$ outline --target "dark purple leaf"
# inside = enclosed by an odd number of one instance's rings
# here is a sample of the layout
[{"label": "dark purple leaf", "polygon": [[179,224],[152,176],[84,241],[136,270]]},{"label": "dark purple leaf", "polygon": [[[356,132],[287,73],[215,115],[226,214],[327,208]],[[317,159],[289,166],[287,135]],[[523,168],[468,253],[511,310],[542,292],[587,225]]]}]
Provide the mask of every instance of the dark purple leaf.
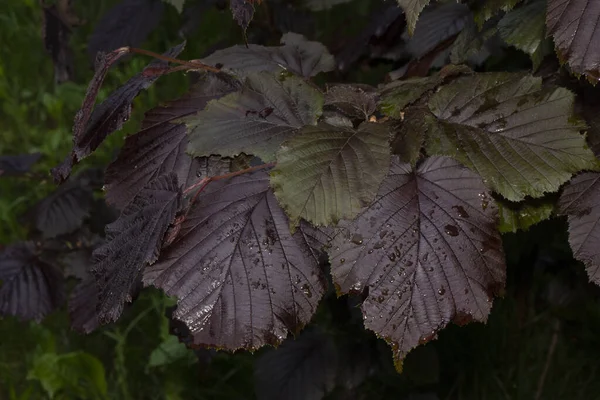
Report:
[{"label": "dark purple leaf", "polygon": [[150,264],[157,260],[162,245],[162,241],[169,226],[174,220],[176,214],[182,206],[182,197],[174,172],[157,178],[144,188],[123,211],[118,219],[106,227],[106,244],[94,251],[93,256],[93,271],[100,289],[98,310],[100,321],[104,323],[117,320],[123,309],[125,302],[130,302],[132,288],[140,272],[146,264]]},{"label": "dark purple leaf", "polygon": [[92,188],[87,185],[81,184],[81,180],[75,180],[60,187],[49,196],[43,199],[34,209],[35,221],[36,228],[42,233],[44,238],[54,237],[72,232],[81,226],[84,219],[90,215],[91,208],[93,201],[93,195]]},{"label": "dark purple leaf", "polygon": [[54,70],[55,82],[62,83],[72,79],[74,71],[73,58],[73,54],[69,44],[69,40],[71,33],[71,29],[61,17],[56,5],[43,7],[44,14],[42,32],[43,32],[44,46],[46,50],[51,56],[54,66]]},{"label": "dark purple leaf", "polygon": [[599,22],[600,18],[600,3],[596,0],[548,0],[546,19],[547,31],[553,37],[559,57],[563,62],[568,62],[573,72],[577,74],[585,74],[596,83],[600,78],[600,49],[598,45],[600,38]]},{"label": "dark purple leaf", "polygon": [[[101,59],[95,75],[88,88],[82,107],[75,116],[73,132],[73,151],[61,164],[52,170],[52,174],[57,182],[61,182],[68,178],[73,166],[93,152],[105,139],[108,135],[121,128],[124,122],[129,119],[131,111],[131,104],[140,91],[149,87],[162,75],[168,70],[168,63],[159,60],[151,62],[142,72],[130,79],[122,86],[114,92],[104,101],[92,110],[96,96],[109,67],[127,51],[123,50],[110,53]],[[175,57],[183,50],[185,42],[167,51],[165,55]]]},{"label": "dark purple leaf", "polygon": [[245,32],[253,18],[254,14],[254,6],[251,1],[245,0],[230,0],[230,8],[234,19],[243,30]]},{"label": "dark purple leaf", "polygon": [[21,242],[7,247],[0,254],[0,315],[13,315],[25,320],[41,321],[47,314],[62,304],[64,296],[64,279],[60,270],[54,266],[40,259],[32,242]]},{"label": "dark purple leaf", "polygon": [[497,209],[479,176],[449,158],[435,157],[427,159],[415,172],[410,166],[394,158],[388,176],[383,182],[376,200],[353,221],[341,223],[340,233],[333,239],[329,252],[334,281],[340,293],[360,293],[368,287],[368,296],[362,305],[365,325],[391,344],[398,363],[414,346],[434,339],[439,331],[452,321],[461,325],[474,320],[485,321],[491,308],[493,297],[503,288],[505,279],[505,266],[501,240],[496,227]]},{"label": "dark purple leaf", "polygon": [[559,213],[568,216],[569,228],[569,241],[575,258],[581,261],[585,264],[590,281],[600,285],[600,172],[588,172],[579,175],[572,179],[565,187],[559,201]]},{"label": "dark purple leaf", "polygon": [[88,278],[79,283],[73,290],[68,301],[68,306],[72,329],[78,332],[89,334],[100,326],[97,312],[98,300],[98,287],[93,276],[91,274]]},{"label": "dark purple leaf", "polygon": [[338,353],[331,335],[315,330],[304,332],[296,338],[289,338],[279,347],[270,351],[256,360],[254,377],[257,397],[262,400],[277,400],[281,399],[292,400],[321,400],[335,385],[336,371],[338,367]]},{"label": "dark purple leaf", "polygon": [[97,52],[109,52],[121,47],[128,46],[136,47],[140,45],[146,38],[158,25],[162,17],[164,6],[162,0],[123,0],[105,13],[97,24],[88,44],[88,52],[93,59]]},{"label": "dark purple leaf", "polygon": [[41,155],[40,153],[34,153],[30,154],[24,154],[11,156],[11,155],[0,156],[0,176],[11,176],[20,175],[25,173],[29,171],[34,164],[40,159]]},{"label": "dark purple leaf", "polygon": [[187,95],[164,106],[154,108],[146,114],[141,131],[126,138],[125,144],[116,160],[109,165],[106,171],[105,188],[107,201],[120,209],[124,208],[143,187],[158,176],[172,171],[177,174],[178,182],[186,187],[194,180],[198,179],[204,170],[214,171],[214,167],[220,165],[227,169],[220,168],[215,175],[228,172],[229,163],[220,161],[218,157],[201,160],[193,160],[185,151],[189,142],[185,125],[172,122],[181,117],[203,110],[208,101],[218,98],[236,89],[235,83],[225,80],[214,74],[204,74],[202,80]]},{"label": "dark purple leaf", "polygon": [[280,207],[269,185],[269,174],[263,170],[213,182],[201,193],[182,225],[178,239],[164,251],[157,263],[145,269],[143,280],[146,285],[153,285],[178,298],[178,307],[173,316],[186,323],[194,337],[194,344],[214,346],[233,350],[238,348],[255,349],[266,344],[277,344],[286,338],[288,330],[296,331],[310,320],[324,291],[324,280],[316,259],[305,236],[300,232],[290,235],[288,218]]}]

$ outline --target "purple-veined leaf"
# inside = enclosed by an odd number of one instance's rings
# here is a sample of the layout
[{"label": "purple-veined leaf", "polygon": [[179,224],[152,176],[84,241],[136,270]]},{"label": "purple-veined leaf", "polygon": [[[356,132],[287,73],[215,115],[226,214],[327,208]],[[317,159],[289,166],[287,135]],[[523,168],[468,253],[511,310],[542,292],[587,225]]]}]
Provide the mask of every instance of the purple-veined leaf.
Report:
[{"label": "purple-veined leaf", "polygon": [[92,187],[88,185],[89,181],[85,177],[71,181],[64,185],[57,188],[57,190],[39,202],[33,210],[35,223],[36,228],[42,233],[44,238],[49,238],[54,237],[72,232],[82,226],[83,220],[89,216],[93,201],[93,194]]},{"label": "purple-veined leaf", "polygon": [[588,76],[588,78],[596,82],[600,79],[600,49],[598,45],[600,41],[600,26],[598,22],[600,18],[600,2],[593,0],[548,0],[546,23],[549,35],[553,37],[556,49],[561,60],[568,63],[574,73]]},{"label": "purple-veined leaf", "polygon": [[600,172],[587,172],[579,175],[574,178],[566,185],[560,198],[558,206],[560,214],[568,216],[569,232],[569,241],[574,257],[584,263],[591,283],[600,284],[600,202]]},{"label": "purple-veined leaf", "polygon": [[173,317],[184,322],[193,334],[195,344],[214,346],[229,349],[256,349],[266,344],[277,344],[286,338],[289,330],[296,331],[310,320],[324,291],[324,279],[316,258],[305,231],[290,235],[288,218],[280,207],[269,185],[269,174],[261,170],[213,182],[199,195],[183,224],[178,237],[173,244],[164,250],[158,262],[144,270],[144,285],[153,285],[178,298],[178,306]]},{"label": "purple-veined leaf", "polygon": [[[61,182],[68,178],[73,166],[93,152],[105,139],[108,135],[121,128],[124,122],[129,119],[131,111],[131,104],[140,91],[149,87],[162,75],[168,70],[168,63],[159,60],[151,62],[142,72],[130,79],[122,86],[114,92],[104,101],[93,108],[98,91],[110,66],[123,55],[128,52],[125,48],[108,54],[101,58],[96,70],[96,74],[90,83],[82,106],[75,117],[73,132],[73,150],[59,166],[53,168],[52,173],[56,182]],[[164,53],[169,56],[177,56],[183,49],[185,42]]]},{"label": "purple-veined leaf", "polygon": [[393,157],[389,173],[383,182],[375,201],[353,221],[342,223],[329,248],[332,276],[340,293],[361,292],[368,287],[368,296],[362,304],[365,326],[390,343],[397,361],[401,361],[410,350],[419,344],[433,339],[449,322],[464,323],[474,320],[485,321],[491,308],[493,296],[498,294],[505,284],[505,265],[501,239],[496,227],[497,209],[481,180],[476,174],[449,158],[433,157],[426,160],[415,170]]},{"label": "purple-veined leaf", "polygon": [[257,397],[262,400],[320,400],[335,387],[338,364],[338,353],[332,336],[315,329],[302,332],[297,338],[288,338],[277,348],[271,350],[256,360],[254,377]]},{"label": "purple-veined leaf", "polygon": [[336,85],[328,88],[325,97],[324,107],[335,110],[350,118],[368,120],[375,110],[377,105],[378,95],[374,88],[367,87],[366,85]]},{"label": "purple-veined leaf", "polygon": [[227,80],[217,75],[206,73],[187,95],[164,106],[156,107],[147,113],[143,122],[141,131],[128,137],[116,160],[107,167],[105,181],[106,200],[122,210],[145,185],[162,174],[173,172],[177,175],[178,182],[185,187],[189,186],[191,180],[198,180],[204,170],[216,172],[215,176],[228,171],[229,163],[222,161],[217,157],[201,160],[194,160],[185,152],[189,142],[185,125],[173,122],[179,118],[202,110],[210,100],[216,99],[235,90],[237,86],[236,82]]},{"label": "purple-veined leaf", "polygon": [[87,51],[93,59],[98,52],[109,52],[121,47],[128,46],[136,47],[143,43],[146,38],[158,25],[163,14],[164,6],[161,0],[123,0],[108,11],[98,22],[88,44]]},{"label": "purple-veined leaf", "polygon": [[27,173],[31,168],[41,157],[41,153],[33,153],[31,154],[9,155],[0,156],[0,177],[5,176],[12,176],[21,175]]},{"label": "purple-veined leaf", "polygon": [[453,157],[479,174],[489,187],[511,201],[520,201],[527,196],[540,197],[549,192],[554,192],[576,172],[597,167],[596,159],[585,143],[585,138],[580,132],[585,126],[573,116],[574,94],[563,88],[541,88],[541,79],[519,73],[501,73],[478,74],[459,78],[442,88],[429,99],[429,108],[436,118],[430,118],[426,135],[426,147],[428,154],[446,155]]},{"label": "purple-veined leaf", "polygon": [[125,302],[130,302],[132,288],[143,268],[157,260],[162,246],[162,241],[169,226],[182,206],[182,195],[174,172],[166,175],[162,175],[151,182],[143,189],[139,193],[123,211],[117,220],[106,227],[106,244],[94,251],[92,256],[93,266],[92,270],[99,286],[99,296],[98,315],[101,323],[105,323],[117,320],[123,309]]},{"label": "purple-veined leaf", "polygon": [[62,304],[64,297],[64,279],[60,269],[42,260],[36,252],[35,244],[31,242],[21,242],[6,247],[0,254],[0,315],[13,315],[25,320],[34,320],[39,322],[50,312]]},{"label": "purple-veined leaf", "polygon": [[252,1],[246,0],[230,0],[230,9],[232,13],[233,18],[243,30],[244,34],[253,18],[254,14],[254,6]]},{"label": "purple-veined leaf", "polygon": [[249,75],[241,92],[233,93],[214,101],[209,102],[204,110],[181,119],[188,126],[190,139],[188,152],[195,156],[208,156],[216,154],[226,157],[233,157],[242,153],[253,154],[266,162],[274,160],[276,151],[282,142],[294,135],[298,129],[306,125],[314,125],[322,112],[323,102],[323,94],[300,78],[283,74],[276,76],[266,72]]},{"label": "purple-veined leaf", "polygon": [[71,322],[71,328],[78,332],[88,334],[97,329],[100,325],[97,312],[99,289],[94,277],[90,274],[87,278],[80,282],[72,291],[68,301],[68,309]]},{"label": "purple-veined leaf", "polygon": [[271,173],[271,181],[276,197],[289,216],[293,230],[302,218],[318,226],[326,226],[345,218],[349,219],[357,215],[360,210],[372,201],[389,166],[390,154],[389,142],[390,138],[389,126],[383,124],[364,122],[357,129],[337,127],[323,123],[314,126],[306,126],[295,136],[283,144],[277,155],[277,165]]},{"label": "purple-veined leaf", "polygon": [[222,65],[222,70],[232,70],[236,74],[242,76],[262,71],[278,72],[285,70],[304,77],[310,77],[322,72],[327,72],[333,70],[335,66],[334,58],[322,43],[309,41],[301,35],[290,32],[283,35],[281,39],[282,46],[274,47],[267,47],[251,44],[247,47],[240,45],[217,51],[208,57],[203,59],[202,62],[209,65]]}]

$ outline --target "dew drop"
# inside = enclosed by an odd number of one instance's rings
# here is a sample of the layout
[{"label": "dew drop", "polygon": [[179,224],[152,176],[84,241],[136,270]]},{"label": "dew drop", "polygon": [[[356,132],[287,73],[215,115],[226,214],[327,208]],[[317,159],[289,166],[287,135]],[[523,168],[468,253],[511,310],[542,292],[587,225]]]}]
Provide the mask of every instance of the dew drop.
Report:
[{"label": "dew drop", "polygon": [[443,296],[444,295],[446,291],[444,287],[443,286],[438,290],[438,294]]},{"label": "dew drop", "polygon": [[458,216],[462,218],[469,218],[469,215],[463,207],[459,205],[452,206],[452,208],[457,211]]},{"label": "dew drop", "polygon": [[355,244],[360,245],[363,243],[363,239],[362,235],[358,234],[354,234],[352,237],[351,242]]},{"label": "dew drop", "polygon": [[343,258],[340,259],[340,264],[343,264],[345,261],[345,259]]}]

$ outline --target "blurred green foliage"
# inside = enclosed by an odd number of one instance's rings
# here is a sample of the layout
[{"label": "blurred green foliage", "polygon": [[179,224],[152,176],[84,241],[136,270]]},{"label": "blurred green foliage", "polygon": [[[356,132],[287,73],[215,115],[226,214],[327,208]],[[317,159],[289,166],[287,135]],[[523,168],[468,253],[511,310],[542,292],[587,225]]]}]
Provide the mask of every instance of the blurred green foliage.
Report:
[{"label": "blurred green foliage", "polygon": [[[600,343],[600,290],[588,283],[582,267],[573,261],[566,241],[564,221],[554,220],[532,227],[529,231],[505,235],[509,274],[506,297],[496,302],[487,325],[452,326],[441,333],[439,339],[412,351],[406,360],[402,376],[395,372],[388,347],[379,339],[377,347],[385,364],[351,392],[339,389],[330,394],[328,399],[399,399],[419,393],[435,393],[442,399],[587,399],[600,398],[598,363]],[[70,331],[66,311],[55,312],[41,324],[20,322],[12,318],[0,319],[0,399],[254,399],[253,364],[256,354],[217,352],[208,364],[169,334],[165,310],[174,302],[157,291],[146,289],[118,324],[110,325],[86,337]],[[85,46],[96,21],[115,1],[75,2],[77,15],[88,22],[74,31],[71,42],[76,59],[76,80],[56,86],[51,59],[44,51],[41,34],[42,15],[38,0],[4,0],[0,2],[0,154],[40,152],[44,155],[30,179],[0,179],[0,245],[26,238],[27,230],[18,217],[55,188],[47,171],[61,161],[71,148],[71,122],[83,98],[93,70]],[[184,93],[190,79],[181,73],[168,76],[135,99],[132,117],[123,130],[111,136],[80,168],[105,165],[114,155],[126,135],[137,131],[145,110]],[[207,11],[181,58],[196,59],[216,43],[232,44],[241,42],[241,34],[228,12]],[[317,14],[315,37],[332,46],[339,36],[359,32],[369,10],[367,2],[355,1],[347,5]],[[181,20],[175,9],[168,6],[162,24],[141,47],[160,53],[181,40],[176,36]],[[147,57],[130,57],[111,70],[99,95],[100,100],[147,64]],[[315,318],[339,340],[376,340],[371,333],[339,325],[331,311],[321,310]],[[387,64],[351,71],[348,80],[376,84],[391,67]],[[346,300],[330,298],[323,302],[333,310]]]}]

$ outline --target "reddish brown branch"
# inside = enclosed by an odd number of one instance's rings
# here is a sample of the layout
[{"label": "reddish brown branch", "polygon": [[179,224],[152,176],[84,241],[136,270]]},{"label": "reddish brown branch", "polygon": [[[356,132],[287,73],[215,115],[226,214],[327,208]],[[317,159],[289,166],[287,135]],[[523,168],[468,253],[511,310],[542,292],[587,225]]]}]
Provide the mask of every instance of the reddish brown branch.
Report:
[{"label": "reddish brown branch", "polygon": [[168,56],[159,54],[148,50],[130,47],[127,48],[129,52],[150,56],[161,60],[188,67],[188,69],[201,69],[213,72],[220,72],[220,69],[215,67],[210,66],[197,61],[190,61],[182,60]]},{"label": "reddish brown branch", "polygon": [[191,192],[197,188],[199,188],[198,192],[196,193],[192,202],[193,203],[200,192],[211,182],[219,180],[233,177],[247,173],[253,172],[261,169],[273,167],[275,165],[275,161],[270,163],[263,164],[234,172],[232,172],[227,174],[209,177],[205,177],[184,190],[183,194],[185,195]]}]

